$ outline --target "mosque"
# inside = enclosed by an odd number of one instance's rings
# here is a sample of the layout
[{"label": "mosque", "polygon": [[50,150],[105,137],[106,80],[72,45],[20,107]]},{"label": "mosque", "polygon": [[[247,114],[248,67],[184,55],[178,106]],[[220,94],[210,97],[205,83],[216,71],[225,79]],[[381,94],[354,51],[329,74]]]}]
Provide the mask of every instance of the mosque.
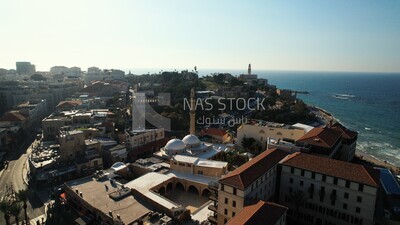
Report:
[{"label": "mosque", "polygon": [[155,153],[155,155],[164,158],[170,158],[175,155],[184,155],[196,157],[205,159],[209,159],[219,152],[226,150],[226,146],[221,144],[215,144],[207,143],[200,141],[198,137],[195,134],[195,98],[194,89],[191,90],[190,113],[190,125],[189,134],[187,135],[181,140],[177,138],[171,139],[164,147],[160,149],[160,151]]}]

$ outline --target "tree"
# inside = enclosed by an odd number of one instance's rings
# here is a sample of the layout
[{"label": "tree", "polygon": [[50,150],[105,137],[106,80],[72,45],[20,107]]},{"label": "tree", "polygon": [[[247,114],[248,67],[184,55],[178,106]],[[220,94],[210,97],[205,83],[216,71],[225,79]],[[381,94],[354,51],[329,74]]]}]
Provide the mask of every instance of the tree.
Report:
[{"label": "tree", "polygon": [[39,81],[46,81],[47,80],[43,75],[39,74],[33,74],[30,78],[32,79],[30,80]]},{"label": "tree", "polygon": [[11,204],[10,210],[11,216],[12,214],[15,218],[16,224],[19,225],[19,221],[18,217],[22,209],[22,204],[18,202],[13,202],[15,203]]},{"label": "tree", "polygon": [[7,200],[2,200],[0,203],[0,211],[4,214],[4,218],[6,223],[6,225],[10,225],[10,210],[11,206],[10,202],[6,201]]},{"label": "tree", "polygon": [[27,210],[28,194],[29,194],[27,189],[22,189],[24,190],[18,190],[20,191],[16,192],[16,196],[18,200],[19,201],[23,203],[24,212],[25,218],[25,223],[28,224],[29,224],[28,216],[27,214]]},{"label": "tree", "polygon": [[303,192],[301,190],[297,190],[295,191],[290,194],[290,198],[291,200],[295,205],[296,210],[296,214],[298,214],[299,210],[299,206],[303,204],[306,199],[306,197],[305,197]]}]

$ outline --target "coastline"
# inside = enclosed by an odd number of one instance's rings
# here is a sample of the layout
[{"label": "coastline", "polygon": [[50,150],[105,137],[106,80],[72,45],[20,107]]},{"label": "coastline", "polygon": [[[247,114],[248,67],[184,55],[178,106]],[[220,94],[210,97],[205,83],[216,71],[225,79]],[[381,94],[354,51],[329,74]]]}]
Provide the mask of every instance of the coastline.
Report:
[{"label": "coastline", "polygon": [[[379,159],[374,156],[367,153],[361,151],[356,148],[355,157],[353,161],[366,165],[368,165],[376,167],[381,167],[386,168],[390,170],[395,174],[400,174],[400,167],[398,167],[390,163],[383,160]],[[335,118],[332,114],[327,111],[326,110],[319,107],[307,104],[308,109],[319,119],[318,123],[322,125],[328,125],[332,120],[333,124],[335,122],[340,122],[339,120]]]}]

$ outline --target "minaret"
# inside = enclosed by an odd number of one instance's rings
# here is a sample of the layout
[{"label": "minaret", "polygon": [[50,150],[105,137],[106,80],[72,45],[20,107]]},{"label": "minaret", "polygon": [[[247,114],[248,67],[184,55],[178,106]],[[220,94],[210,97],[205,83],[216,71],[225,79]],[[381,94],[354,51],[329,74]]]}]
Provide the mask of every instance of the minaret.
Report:
[{"label": "minaret", "polygon": [[249,64],[248,67],[248,75],[251,75],[251,64]]},{"label": "minaret", "polygon": [[191,97],[190,106],[190,126],[189,133],[193,135],[195,135],[195,92],[193,88],[191,90],[190,99]]}]

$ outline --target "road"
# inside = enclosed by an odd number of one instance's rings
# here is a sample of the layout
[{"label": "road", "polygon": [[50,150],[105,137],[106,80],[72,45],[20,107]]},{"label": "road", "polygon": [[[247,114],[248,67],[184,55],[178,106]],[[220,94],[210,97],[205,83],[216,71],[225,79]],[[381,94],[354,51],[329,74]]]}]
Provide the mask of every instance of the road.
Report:
[{"label": "road", "polygon": [[[27,141],[19,147],[18,146],[17,151],[7,157],[7,160],[9,160],[9,165],[0,172],[0,198],[3,199],[7,191],[7,186],[11,185],[15,191],[24,189],[29,188],[24,181],[23,176],[27,177],[26,176],[27,170],[27,159],[32,147],[35,143],[33,137],[27,139]],[[28,218],[33,219],[44,214],[44,206],[34,194],[29,197],[28,208]],[[0,224],[5,224],[4,217],[0,211]],[[22,222],[24,216],[22,211],[19,217]],[[13,217],[12,222],[15,221]]]}]

